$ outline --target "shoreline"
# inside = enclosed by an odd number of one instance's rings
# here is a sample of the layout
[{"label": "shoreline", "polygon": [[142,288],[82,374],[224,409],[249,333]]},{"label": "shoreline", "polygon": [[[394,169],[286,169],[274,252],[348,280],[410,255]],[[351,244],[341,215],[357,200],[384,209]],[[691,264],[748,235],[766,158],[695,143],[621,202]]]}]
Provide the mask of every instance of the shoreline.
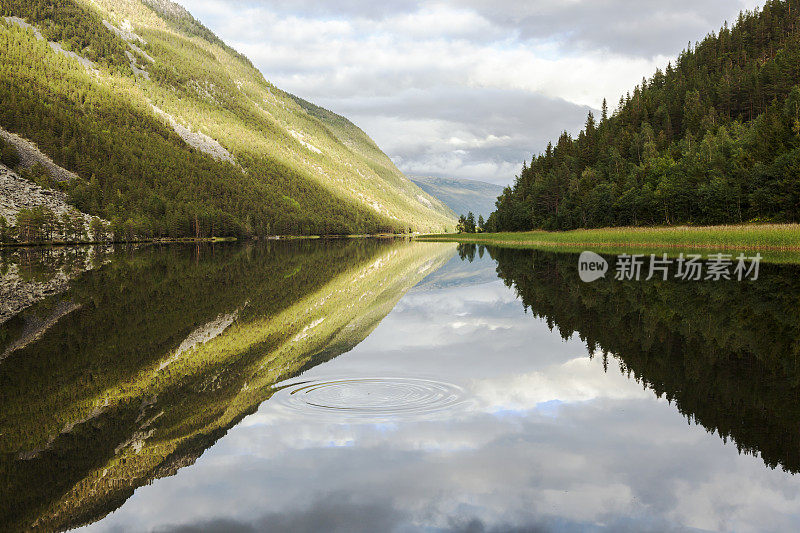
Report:
[{"label": "shoreline", "polygon": [[414,239],[420,242],[448,242],[578,254],[585,250],[608,255],[618,255],[623,253],[648,255],[658,251],[675,258],[681,253],[719,252],[761,254],[765,262],[800,264],[800,224],[783,224],[763,225],[637,228],[613,228],[559,232],[546,232],[542,231],[511,233],[421,235]]},{"label": "shoreline", "polygon": [[649,248],[674,249],[724,250],[791,252],[800,252],[800,246],[745,245],[731,244],[707,244],[673,243],[623,242],[559,242],[489,239],[474,238],[470,237],[458,238],[443,236],[432,236],[422,236],[414,239],[423,242],[457,242],[467,244],[476,244],[538,248],[579,248],[592,247],[625,249],[630,248],[642,249]]},{"label": "shoreline", "polygon": [[194,238],[188,239],[146,239],[126,241],[61,241],[39,242],[24,242],[0,243],[0,249],[7,248],[40,248],[49,247],[58,248],[65,247],[88,246],[125,244],[175,244],[198,243],[235,242],[239,241],[236,237],[225,238],[215,237],[198,239]]},{"label": "shoreline", "polygon": [[543,247],[570,248],[591,246],[609,248],[656,248],[673,249],[678,248],[739,250],[791,252],[800,252],[800,224],[762,224],[758,225],[692,226],[657,227],[647,228],[635,227],[609,228],[552,232],[545,231],[461,234],[437,234],[421,235],[415,238],[422,241],[446,241],[481,244],[510,245],[528,247]]},{"label": "shoreline", "polygon": [[278,235],[241,239],[234,237],[160,239],[142,239],[126,241],[58,241],[36,242],[0,242],[0,249],[25,248],[40,248],[51,247],[55,248],[66,247],[130,244],[177,244],[222,243],[257,241],[283,241],[306,240],[330,240],[363,239],[373,238],[378,239],[390,239],[401,238],[412,239],[413,235],[405,234],[359,234],[357,235]]}]

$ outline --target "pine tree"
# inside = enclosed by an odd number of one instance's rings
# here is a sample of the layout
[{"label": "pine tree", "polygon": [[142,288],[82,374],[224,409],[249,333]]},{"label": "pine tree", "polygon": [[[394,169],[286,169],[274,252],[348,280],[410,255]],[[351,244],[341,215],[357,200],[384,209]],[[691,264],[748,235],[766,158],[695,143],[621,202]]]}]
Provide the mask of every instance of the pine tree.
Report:
[{"label": "pine tree", "polygon": [[465,233],[476,233],[476,224],[474,214],[470,211],[467,216],[465,224]]},{"label": "pine tree", "polygon": [[7,221],[4,216],[0,216],[0,243],[4,243],[9,242],[11,237],[10,233],[10,229]]}]

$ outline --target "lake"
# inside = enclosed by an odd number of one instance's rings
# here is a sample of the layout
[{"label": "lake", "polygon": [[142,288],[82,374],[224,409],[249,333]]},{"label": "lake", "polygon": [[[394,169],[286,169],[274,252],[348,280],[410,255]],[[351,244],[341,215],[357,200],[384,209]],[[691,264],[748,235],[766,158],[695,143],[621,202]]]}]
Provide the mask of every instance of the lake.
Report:
[{"label": "lake", "polygon": [[800,307],[800,267],[790,264],[762,264],[758,281],[616,281],[611,275],[590,284],[580,281],[577,254],[397,240],[338,240],[107,248],[13,249],[0,252],[0,529],[58,531],[306,531],[486,532],[525,531],[789,531],[800,528]]}]

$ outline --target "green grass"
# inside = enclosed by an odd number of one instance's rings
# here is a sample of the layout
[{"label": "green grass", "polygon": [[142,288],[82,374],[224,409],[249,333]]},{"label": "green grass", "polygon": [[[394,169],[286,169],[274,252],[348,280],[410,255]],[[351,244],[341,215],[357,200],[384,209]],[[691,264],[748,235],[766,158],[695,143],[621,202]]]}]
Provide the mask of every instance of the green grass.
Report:
[{"label": "green grass", "polygon": [[668,253],[678,253],[684,250],[728,250],[759,251],[767,258],[777,262],[800,262],[800,224],[771,224],[767,225],[736,225],[701,227],[661,227],[639,228],[628,227],[554,232],[539,231],[510,233],[424,235],[417,238],[421,240],[461,242],[528,248],[572,250],[589,247],[596,252],[617,253],[621,251],[650,251],[663,248]]}]

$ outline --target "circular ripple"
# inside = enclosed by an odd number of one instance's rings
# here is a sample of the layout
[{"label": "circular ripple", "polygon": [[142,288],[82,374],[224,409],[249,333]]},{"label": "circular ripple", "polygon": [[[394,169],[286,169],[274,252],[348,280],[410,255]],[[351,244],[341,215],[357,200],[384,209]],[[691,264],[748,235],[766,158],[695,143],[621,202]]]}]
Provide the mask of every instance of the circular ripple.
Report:
[{"label": "circular ripple", "polygon": [[273,401],[287,408],[306,413],[312,413],[316,415],[366,419],[414,419],[430,417],[455,408],[465,403],[465,395],[463,389],[455,385],[439,381],[411,378],[354,378],[324,381],[304,382],[286,386],[279,391]]}]

